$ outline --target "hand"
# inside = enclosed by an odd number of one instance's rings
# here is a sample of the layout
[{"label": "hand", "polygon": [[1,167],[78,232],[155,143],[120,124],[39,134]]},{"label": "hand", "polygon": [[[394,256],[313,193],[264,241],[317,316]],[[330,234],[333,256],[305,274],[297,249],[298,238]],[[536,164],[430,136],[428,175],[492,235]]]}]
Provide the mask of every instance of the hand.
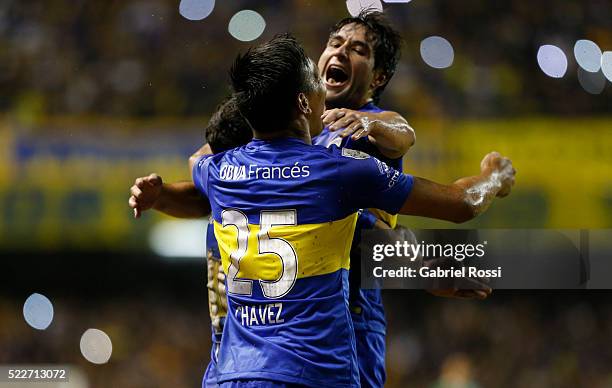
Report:
[{"label": "hand", "polygon": [[143,212],[151,208],[155,205],[161,194],[163,183],[162,178],[154,173],[148,176],[137,178],[134,184],[130,189],[131,195],[128,202],[130,208],[132,208],[134,213],[134,218],[139,218]]},{"label": "hand", "polygon": [[[443,297],[461,299],[485,299],[492,293],[492,289],[488,286],[489,280],[488,278],[462,277],[464,278],[442,279],[437,279],[435,288],[426,290],[433,295]],[[440,267],[447,268],[455,263],[454,258],[436,258],[423,261],[423,265],[430,268]]]},{"label": "hand", "polygon": [[331,132],[341,130],[339,137],[347,137],[352,135],[352,139],[355,140],[369,135],[373,128],[372,122],[375,121],[370,114],[363,112],[343,108],[341,109],[333,109],[325,111],[322,116],[323,124],[327,126]]},{"label": "hand", "polygon": [[478,299],[482,300],[487,298],[491,293],[491,289],[482,290],[478,289],[473,289],[473,290],[450,288],[452,289],[434,290],[428,290],[428,292],[435,296],[442,297],[460,299]]},{"label": "hand", "polygon": [[497,193],[497,197],[504,197],[510,194],[512,187],[515,183],[515,179],[516,171],[513,167],[511,160],[505,157],[503,157],[497,152],[491,152],[484,157],[481,163],[481,171],[485,174],[489,174],[492,178],[497,180],[501,184],[501,188]]}]

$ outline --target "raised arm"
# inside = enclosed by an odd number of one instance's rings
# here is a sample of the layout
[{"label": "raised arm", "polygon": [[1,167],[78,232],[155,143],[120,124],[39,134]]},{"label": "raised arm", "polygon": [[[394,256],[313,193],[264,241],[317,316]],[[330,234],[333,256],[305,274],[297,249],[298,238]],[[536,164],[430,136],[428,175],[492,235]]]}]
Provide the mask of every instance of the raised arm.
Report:
[{"label": "raised arm", "polygon": [[376,146],[383,155],[389,158],[395,159],[404,155],[415,142],[416,138],[414,130],[402,116],[395,112],[390,111],[376,112],[364,112],[347,109],[332,109],[325,112],[323,116],[323,123],[328,126],[331,131],[343,130],[339,135],[343,137],[350,136],[355,140],[363,137],[368,136],[370,141]]},{"label": "raised arm", "polygon": [[[171,183],[164,183],[161,177],[156,174],[150,174],[149,176],[137,178],[130,190],[131,195],[128,202],[129,206],[133,209],[135,218],[139,218],[143,212],[152,208],[165,214],[179,218],[200,218],[210,214],[210,205],[207,199],[200,194],[192,181],[183,181]],[[190,175],[197,160],[202,156],[212,154],[210,147],[207,143],[193,154],[189,159]]]},{"label": "raised arm", "polygon": [[200,218],[210,214],[210,205],[207,199],[200,195],[192,181],[184,181],[165,184],[160,176],[156,174],[150,174],[149,176],[137,178],[130,190],[131,195],[128,202],[129,206],[133,209],[135,218],[139,218],[144,210],[153,209],[174,217],[181,218]]},{"label": "raised arm", "polygon": [[492,152],[485,156],[481,163],[481,173],[476,176],[462,178],[449,185],[438,184],[423,178],[415,177],[412,190],[408,198],[400,210],[400,214],[420,216],[445,220],[460,223],[470,220],[485,211],[496,197],[503,197],[509,194],[514,183],[516,173],[510,160],[503,157],[497,152]]}]

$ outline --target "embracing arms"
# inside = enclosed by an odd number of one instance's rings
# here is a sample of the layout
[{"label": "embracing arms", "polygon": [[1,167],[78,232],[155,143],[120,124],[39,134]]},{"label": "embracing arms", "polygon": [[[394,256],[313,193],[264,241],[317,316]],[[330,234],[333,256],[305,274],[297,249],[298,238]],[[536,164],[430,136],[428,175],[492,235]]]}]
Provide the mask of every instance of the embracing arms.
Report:
[{"label": "embracing arms", "polygon": [[462,178],[449,185],[439,184],[423,178],[414,177],[414,181],[411,193],[400,210],[400,214],[420,216],[451,221],[457,223],[462,223],[474,218],[486,210],[496,197],[506,197],[514,184],[516,172],[508,158],[502,157],[498,152],[493,152],[486,155],[481,163],[481,171],[479,175]]},{"label": "embracing arms", "polygon": [[[209,201],[200,194],[192,181],[184,181],[169,183],[164,183],[161,177],[156,174],[150,174],[149,176],[137,178],[134,184],[130,189],[130,197],[128,203],[133,210],[135,218],[139,218],[142,212],[152,208],[165,214],[179,218],[200,218],[210,214],[210,206]],[[190,157],[189,161],[190,173],[199,158],[204,155],[213,154],[207,143],[197,151]]]},{"label": "embracing arms", "polygon": [[341,130],[340,135],[342,137],[352,136],[352,140],[357,140],[363,137],[367,136],[372,144],[374,144],[383,155],[391,159],[396,159],[403,156],[415,142],[416,139],[414,130],[402,116],[395,112],[390,111],[376,112],[364,112],[347,109],[332,109],[325,112],[322,117],[324,125],[328,125],[329,131],[336,131]]}]

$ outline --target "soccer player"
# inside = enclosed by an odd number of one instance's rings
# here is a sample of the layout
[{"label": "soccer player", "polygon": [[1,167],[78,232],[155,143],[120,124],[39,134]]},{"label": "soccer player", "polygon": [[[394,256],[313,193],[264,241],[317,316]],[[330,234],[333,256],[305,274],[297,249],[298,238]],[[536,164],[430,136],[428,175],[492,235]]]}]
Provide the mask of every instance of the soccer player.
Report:
[{"label": "soccer player", "polygon": [[[495,196],[508,195],[513,181],[514,171],[509,161],[494,153],[487,155],[481,165],[481,175],[461,179],[451,185],[442,185],[404,174],[363,153],[328,149],[310,145],[310,134],[320,132],[325,90],[313,63],[305,56],[300,46],[290,37],[278,37],[238,58],[232,70],[232,81],[241,113],[252,128],[255,139],[245,146],[212,156],[203,156],[194,167],[194,180],[199,190],[210,200],[217,238],[227,278],[229,309],[219,360],[219,380],[222,386],[283,386],[288,383],[315,386],[356,386],[358,382],[353,329],[347,306],[347,286],[348,252],[358,209],[372,207],[395,213],[418,215],[460,222],[472,218],[487,207]],[[146,194],[137,192],[130,200],[133,208],[144,210],[139,201]]]},{"label": "soccer player", "polygon": [[[209,206],[204,198],[200,195],[192,181],[164,184],[161,178],[156,174],[152,174],[146,177],[138,178],[132,188],[132,194],[138,195],[140,207],[134,210],[138,212],[151,208],[169,215],[182,218],[201,218],[209,215]],[[202,382],[202,387],[210,388],[217,387],[217,361],[222,335],[227,313],[227,299],[225,287],[225,277],[221,265],[221,258],[218,245],[214,235],[212,219],[207,228],[206,241],[208,301],[212,335],[211,345],[211,359],[206,369]],[[208,124],[205,131],[207,144],[200,149],[200,153],[208,154],[221,152],[247,144],[252,138],[252,132],[238,111],[234,99],[229,98],[217,107]],[[137,218],[141,213],[136,213]]]},{"label": "soccer player", "polygon": [[[322,134],[313,139],[313,143],[328,146],[333,144],[362,151],[375,156],[401,172],[403,155],[414,142],[414,132],[403,118],[394,112],[383,111],[374,104],[393,75],[399,58],[400,38],[379,13],[363,13],[357,17],[343,19],[333,27],[325,49],[319,60],[319,70],[324,79],[327,91],[326,104],[331,107],[340,108],[325,112],[324,123],[331,124],[324,129]],[[350,275],[351,312],[353,316],[357,338],[360,375],[363,386],[383,386],[385,379],[385,335],[386,325],[380,290],[360,290],[359,240],[361,228],[395,226],[398,217],[373,208],[371,212],[366,210],[361,213],[358,221],[351,254],[352,268]],[[353,137],[346,137],[357,131]]]},{"label": "soccer player", "polygon": [[[395,72],[400,55],[401,38],[379,12],[364,12],[356,17],[345,18],[332,27],[326,46],[318,62],[319,71],[323,78],[327,89],[326,105],[335,109],[325,112],[323,122],[328,125],[321,134],[313,139],[313,143],[325,146],[336,145],[365,152],[399,171],[402,171],[402,157],[414,142],[414,132],[401,117],[393,121],[384,121],[376,116],[385,112],[376,105],[383,91]],[[350,291],[350,309],[355,331],[361,387],[383,387],[386,379],[385,362],[385,348],[386,322],[380,289],[360,289],[361,267],[360,237],[362,229],[371,229],[384,223],[393,229],[397,223],[397,216],[378,209],[363,210],[359,217],[351,250]]]}]

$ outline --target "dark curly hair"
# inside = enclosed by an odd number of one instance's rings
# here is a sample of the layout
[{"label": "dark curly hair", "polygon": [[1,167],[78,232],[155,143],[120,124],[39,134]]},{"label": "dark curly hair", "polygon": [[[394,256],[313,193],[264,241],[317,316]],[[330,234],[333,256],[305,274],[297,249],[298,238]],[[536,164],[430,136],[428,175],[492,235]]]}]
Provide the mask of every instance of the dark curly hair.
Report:
[{"label": "dark curly hair", "polygon": [[401,48],[402,40],[400,35],[390,24],[381,12],[369,10],[365,10],[355,17],[349,17],[341,20],[332,27],[330,31],[330,36],[334,35],[343,27],[350,24],[357,24],[365,27],[367,36],[374,49],[374,70],[380,70],[386,77],[386,82],[378,87],[373,94],[373,99],[375,103],[379,102],[380,96],[388,83],[394,74],[401,55]]},{"label": "dark curly hair", "polygon": [[211,148],[214,153],[221,152],[247,144],[252,139],[253,135],[251,128],[241,115],[234,98],[228,98],[219,105],[209,121],[205,131],[205,137]]},{"label": "dark curly hair", "polygon": [[261,132],[272,132],[285,129],[292,117],[297,95],[310,92],[316,88],[318,75],[316,68],[296,39],[290,34],[276,35],[272,40],[251,48],[245,53],[237,56],[230,71],[230,77],[233,94],[240,111],[253,128]]}]

